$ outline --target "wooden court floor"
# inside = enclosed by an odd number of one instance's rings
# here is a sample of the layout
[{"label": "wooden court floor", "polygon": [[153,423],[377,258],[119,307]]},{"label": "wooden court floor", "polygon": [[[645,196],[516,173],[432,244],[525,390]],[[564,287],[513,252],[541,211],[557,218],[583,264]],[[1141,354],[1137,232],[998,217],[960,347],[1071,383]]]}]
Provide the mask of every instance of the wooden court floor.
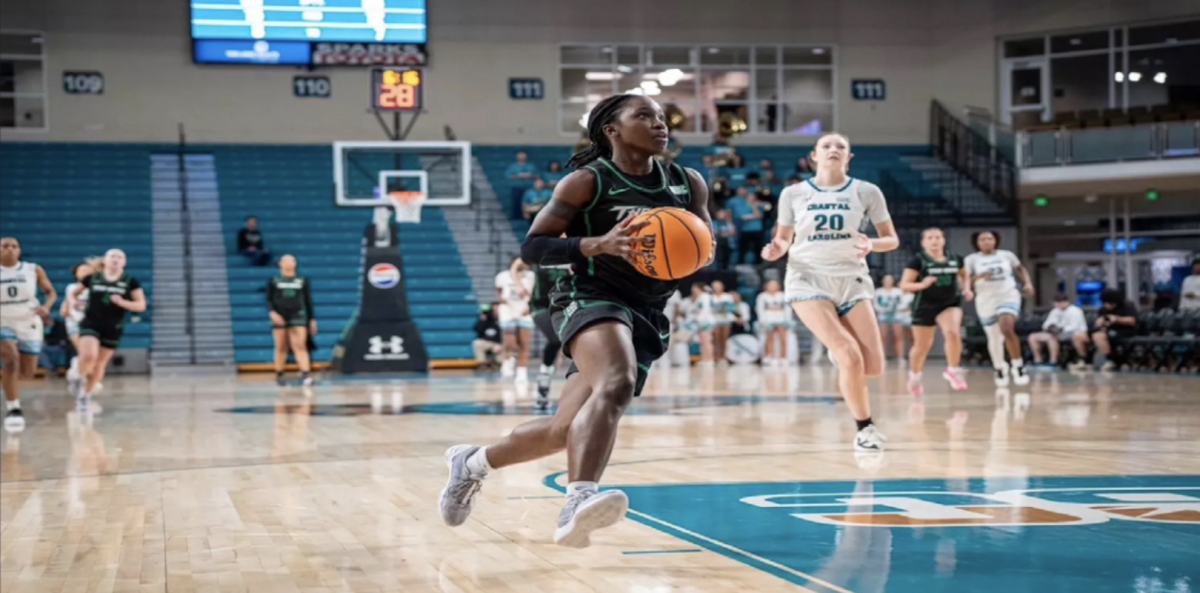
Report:
[{"label": "wooden court floor", "polygon": [[471,520],[456,530],[441,525],[435,506],[445,479],[444,449],[458,443],[487,443],[534,414],[531,395],[495,378],[456,370],[417,378],[324,380],[311,390],[276,387],[269,377],[162,379],[111,377],[101,398],[103,414],[81,417],[58,379],[30,384],[23,398],[29,425],[22,435],[5,434],[0,476],[0,591],[7,593],[109,592],[473,592],[568,593],[762,592],[1157,591],[1185,593],[1200,589],[1200,377],[1036,373],[1030,387],[997,390],[984,370],[971,372],[971,390],[953,394],[930,368],[925,397],[916,401],[904,392],[904,372],[896,368],[872,383],[875,418],[890,440],[884,457],[858,459],[851,448],[854,426],[835,392],[835,372],[829,366],[788,369],[729,368],[657,370],[624,421],[603,485],[625,489],[632,501],[628,520],[595,536],[593,547],[580,551],[555,547],[550,541],[562,500],[564,455],[494,473],[485,484]]}]

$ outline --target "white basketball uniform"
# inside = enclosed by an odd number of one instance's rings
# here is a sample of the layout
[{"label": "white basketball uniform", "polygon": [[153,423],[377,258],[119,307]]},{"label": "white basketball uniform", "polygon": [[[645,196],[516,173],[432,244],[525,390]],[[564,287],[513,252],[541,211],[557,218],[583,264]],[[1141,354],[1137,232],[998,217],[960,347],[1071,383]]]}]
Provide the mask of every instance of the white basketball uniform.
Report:
[{"label": "white basketball uniform", "polygon": [[40,354],[44,337],[43,321],[33,310],[40,305],[36,297],[37,285],[37,265],[27,262],[20,262],[12,268],[0,266],[0,340],[12,340],[17,342],[19,352],[28,355]]},{"label": "white basketball uniform", "polygon": [[915,294],[902,291],[899,297],[895,312],[894,322],[907,327],[912,325],[912,304],[915,298]]},{"label": "white basketball uniform", "polygon": [[[79,323],[84,319],[85,308],[89,297],[89,290],[85,288],[75,300],[77,307],[69,310],[69,314],[65,321],[65,323],[68,335],[79,335]],[[78,283],[72,283],[67,286],[65,294],[69,295],[78,285]]]},{"label": "white basketball uniform", "polygon": [[778,224],[794,227],[795,235],[790,249],[785,280],[785,292],[790,302],[819,299],[832,301],[839,315],[847,314],[859,301],[874,299],[874,288],[865,260],[858,257],[855,247],[859,231],[865,220],[877,224],[889,221],[890,217],[883,194],[875,184],[851,178],[838,188],[820,188],[810,180],[784,188],[779,200]]},{"label": "white basketball uniform", "polygon": [[704,331],[711,330],[714,324],[713,297],[710,293],[703,293],[698,297],[687,299],[688,306],[686,312],[687,323],[690,331]]},{"label": "white basketball uniform", "polygon": [[897,323],[896,319],[898,306],[903,293],[901,289],[893,287],[892,289],[881,288],[877,288],[875,294],[874,303],[879,322],[885,324],[890,324]]},{"label": "white basketball uniform", "polygon": [[495,286],[500,291],[501,301],[499,308],[499,324],[502,329],[533,329],[533,323],[529,303],[535,283],[535,274],[531,271],[524,271],[516,281],[508,270],[499,272],[495,279]]},{"label": "white basketball uniform", "polygon": [[790,327],[791,314],[789,305],[785,293],[781,291],[773,294],[765,292],[759,294],[756,298],[756,308],[760,327],[765,330],[769,330],[779,327]]},{"label": "white basketball uniform", "polygon": [[997,249],[990,255],[975,253],[966,257],[963,264],[969,275],[974,276],[990,272],[990,278],[979,279],[974,282],[975,301],[976,311],[982,325],[989,326],[997,322],[999,315],[1004,314],[1019,316],[1021,309],[1021,296],[1016,284],[1015,269],[1020,266],[1019,259],[1010,251]]},{"label": "white basketball uniform", "polygon": [[713,324],[719,326],[728,326],[732,324],[736,315],[736,304],[731,293],[725,293],[720,295],[711,295],[711,299],[713,311]]}]

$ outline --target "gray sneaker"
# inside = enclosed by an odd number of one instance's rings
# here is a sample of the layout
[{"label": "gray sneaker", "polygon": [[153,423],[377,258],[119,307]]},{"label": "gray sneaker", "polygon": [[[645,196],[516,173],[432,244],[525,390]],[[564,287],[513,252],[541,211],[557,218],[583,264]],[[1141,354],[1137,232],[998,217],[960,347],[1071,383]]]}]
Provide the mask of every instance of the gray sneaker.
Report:
[{"label": "gray sneaker", "polygon": [[439,503],[440,515],[447,526],[459,526],[466,521],[472,510],[475,496],[481,489],[483,480],[487,475],[472,474],[466,464],[468,458],[481,447],[468,445],[458,445],[448,449],[444,455],[449,471],[449,477],[445,488],[441,491]]},{"label": "gray sneaker", "polygon": [[587,548],[590,544],[590,533],[594,531],[612,526],[621,521],[628,510],[629,502],[627,495],[619,490],[609,490],[602,492],[585,492],[568,497],[566,505],[561,512],[554,540],[556,544],[573,548]]}]

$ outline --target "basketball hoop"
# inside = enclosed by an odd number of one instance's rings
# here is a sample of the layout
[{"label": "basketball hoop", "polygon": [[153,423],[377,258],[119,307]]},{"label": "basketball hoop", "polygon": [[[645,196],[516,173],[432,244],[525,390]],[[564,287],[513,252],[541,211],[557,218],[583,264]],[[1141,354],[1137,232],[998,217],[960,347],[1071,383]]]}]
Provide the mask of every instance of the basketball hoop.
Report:
[{"label": "basketball hoop", "polygon": [[422,192],[406,191],[395,191],[393,192],[388,192],[388,196],[391,201],[395,214],[395,220],[399,223],[420,223],[420,213],[422,206],[425,201],[425,197]]}]

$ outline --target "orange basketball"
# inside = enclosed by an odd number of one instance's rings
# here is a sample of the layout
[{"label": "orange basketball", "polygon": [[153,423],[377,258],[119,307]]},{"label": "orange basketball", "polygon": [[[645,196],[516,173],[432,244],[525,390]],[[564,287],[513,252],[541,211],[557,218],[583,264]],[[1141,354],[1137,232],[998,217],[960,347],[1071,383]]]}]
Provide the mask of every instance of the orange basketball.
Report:
[{"label": "orange basketball", "polygon": [[636,258],[634,267],[644,275],[661,280],[672,280],[687,277],[708,263],[712,253],[713,241],[710,229],[699,217],[684,209],[671,207],[661,207],[644,212],[636,216],[630,223],[650,222],[647,226],[636,232],[633,236],[643,238],[646,242],[639,248],[640,257]]}]

